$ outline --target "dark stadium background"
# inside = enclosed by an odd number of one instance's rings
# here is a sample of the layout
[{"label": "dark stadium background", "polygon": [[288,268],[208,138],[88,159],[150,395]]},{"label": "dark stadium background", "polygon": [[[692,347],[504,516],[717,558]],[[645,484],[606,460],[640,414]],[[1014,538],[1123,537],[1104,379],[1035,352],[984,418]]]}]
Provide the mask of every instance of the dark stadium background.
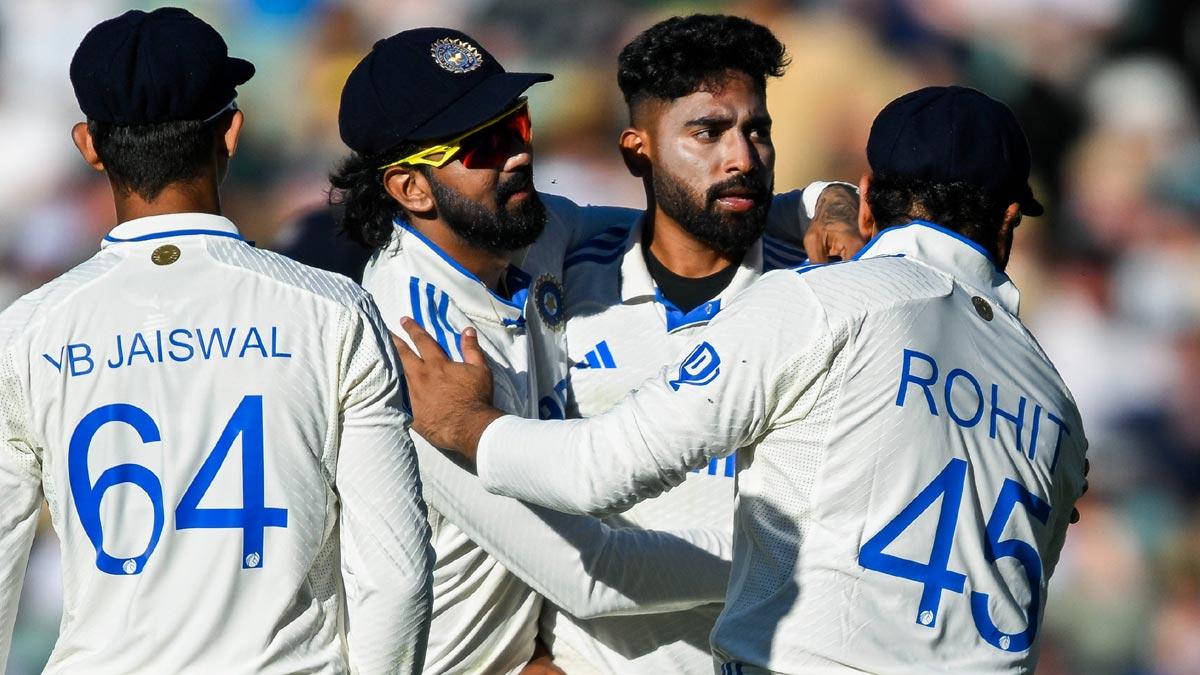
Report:
[{"label": "dark stadium background", "polygon": [[[1200,674],[1200,115],[1200,6],[1181,0],[876,0],[678,3],[625,0],[361,0],[211,0],[179,3],[219,27],[235,54],[255,61],[260,74],[241,90],[247,132],[224,193],[227,212],[261,246],[290,250],[303,259],[352,270],[356,252],[330,243],[322,205],[325,172],[343,150],[335,130],[340,84],[352,66],[378,37],[418,25],[458,26],[483,41],[509,68],[549,69],[558,79],[531,90],[539,187],[584,201],[639,205],[642,187],[625,173],[614,147],[623,116],[614,76],[615,54],[637,31],[670,14],[705,10],[745,14],[772,27],[793,54],[790,73],[769,90],[778,156],[777,189],[789,189],[815,178],[858,179],[869,122],[882,105],[901,92],[925,84],[958,82],[976,86],[1012,105],[1033,142],[1036,185],[1049,214],[1021,225],[1013,276],[1023,291],[1023,314],[1078,398],[1091,444],[1092,482],[1054,578],[1043,632],[1041,674]],[[0,307],[90,255],[113,220],[106,184],[85,169],[69,140],[69,127],[79,116],[66,75],[70,56],[88,27],[127,8],[169,4],[105,0],[0,1]],[[47,524],[35,546],[7,673],[39,673],[57,632],[60,604],[57,549]]]}]

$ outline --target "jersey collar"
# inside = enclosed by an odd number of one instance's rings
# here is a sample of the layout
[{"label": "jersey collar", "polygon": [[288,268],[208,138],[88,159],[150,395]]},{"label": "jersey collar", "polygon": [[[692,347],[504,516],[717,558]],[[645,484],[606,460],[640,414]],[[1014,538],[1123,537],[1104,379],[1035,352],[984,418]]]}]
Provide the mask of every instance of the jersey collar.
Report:
[{"label": "jersey collar", "polygon": [[218,215],[199,213],[177,213],[133,219],[117,225],[101,242],[102,248],[117,244],[186,236],[213,236],[231,238],[241,240],[242,238],[236,226],[229,219]]},{"label": "jersey collar", "polygon": [[[621,300],[625,304],[659,299],[660,295],[646,264],[643,251],[642,236],[646,214],[642,214],[630,230],[620,268],[620,280]],[[728,286],[719,294],[717,299],[730,298],[748,286],[763,273],[763,258],[762,241],[760,237],[748,250],[738,270]]]},{"label": "jersey collar", "polygon": [[1016,315],[1019,307],[1019,291],[1007,275],[997,269],[988,252],[975,242],[955,232],[928,221],[916,220],[908,224],[885,229],[864,246],[853,259],[863,259],[890,256],[905,256],[940,270],[998,302],[1010,313]]},{"label": "jersey collar", "polygon": [[[505,284],[512,295],[507,298],[493,291],[474,274],[455,260],[435,243],[403,219],[395,219],[395,231],[390,249],[404,251],[425,259],[436,278],[426,279],[437,285],[443,285],[463,312],[477,319],[489,319],[506,325],[520,327],[525,325],[525,311],[531,280],[530,275],[511,263],[505,272]],[[381,264],[387,264],[385,257],[380,260]]]},{"label": "jersey collar", "polygon": [[763,273],[763,252],[761,239],[752,244],[730,283],[717,297],[685,313],[663,296],[655,284],[646,264],[643,249],[642,238],[645,216],[644,212],[631,229],[625,245],[626,249],[622,259],[619,279],[622,304],[630,304],[653,301],[663,306],[668,332],[706,322],[712,320],[728,300],[748,286]]}]

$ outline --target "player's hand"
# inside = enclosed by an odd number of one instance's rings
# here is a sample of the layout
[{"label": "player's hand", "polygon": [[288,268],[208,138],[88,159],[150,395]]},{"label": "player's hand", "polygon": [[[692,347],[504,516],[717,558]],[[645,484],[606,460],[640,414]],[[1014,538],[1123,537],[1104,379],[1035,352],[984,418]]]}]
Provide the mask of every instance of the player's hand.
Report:
[{"label": "player's hand", "polygon": [[[1090,472],[1090,461],[1085,457],[1084,476],[1084,481],[1081,493],[1081,497],[1088,492],[1089,485],[1087,477]],[[1077,523],[1080,519],[1080,513],[1078,509],[1073,507],[1069,522],[1072,524]]]},{"label": "player's hand", "polygon": [[804,248],[811,262],[824,263],[834,259],[848,260],[859,251],[866,243],[858,228],[859,197],[849,186],[834,183],[825,187],[818,198],[810,225],[804,236]]},{"label": "player's hand", "polygon": [[519,675],[566,675],[565,671],[558,667],[549,656],[541,656],[533,659],[525,665],[519,673]]},{"label": "player's hand", "polygon": [[448,357],[437,342],[412,319],[404,316],[400,323],[416,349],[394,334],[392,339],[401,360],[413,414],[413,429],[434,446],[457,452],[474,462],[476,449],[484,428],[503,414],[491,405],[493,388],[492,375],[473,328],[464,329],[461,345],[464,363],[455,362]]}]

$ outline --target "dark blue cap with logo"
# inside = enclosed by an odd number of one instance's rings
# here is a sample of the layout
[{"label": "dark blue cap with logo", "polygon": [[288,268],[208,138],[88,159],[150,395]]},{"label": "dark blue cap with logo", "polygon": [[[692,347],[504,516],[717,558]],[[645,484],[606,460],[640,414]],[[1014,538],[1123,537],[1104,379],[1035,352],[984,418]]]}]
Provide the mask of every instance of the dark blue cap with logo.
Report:
[{"label": "dark blue cap with logo", "polygon": [[405,31],[376,42],[370,53],[353,69],[343,89],[339,114],[339,127],[342,140],[356,153],[376,157],[406,142],[418,142],[451,137],[479,125],[500,113],[532,84],[553,79],[551,74],[506,72],[496,59],[474,40],[460,31],[444,28],[428,27]]},{"label": "dark blue cap with logo", "polygon": [[938,86],[924,88],[901,96],[884,107],[873,123],[867,145],[867,157],[872,171],[902,176],[933,183],[962,182],[979,187],[998,198],[1018,203],[1023,214],[1041,216],[1044,210],[1027,183],[1032,165],[1028,141],[1011,110],[1004,104],[974,89],[957,86]]},{"label": "dark blue cap with logo", "polygon": [[188,120],[206,120],[226,108],[236,96],[236,88],[251,78],[256,70],[250,62],[229,56],[226,43],[214,28],[183,8],[162,8],[149,12],[132,10],[97,25],[86,34],[75,53],[70,66],[70,77],[81,111],[91,120],[125,126]]}]

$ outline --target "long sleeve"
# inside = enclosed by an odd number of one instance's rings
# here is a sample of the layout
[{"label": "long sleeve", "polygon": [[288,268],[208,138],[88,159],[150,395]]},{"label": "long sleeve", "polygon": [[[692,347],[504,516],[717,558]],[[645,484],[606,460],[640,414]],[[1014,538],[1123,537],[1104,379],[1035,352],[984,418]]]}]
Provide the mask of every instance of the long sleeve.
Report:
[{"label": "long sleeve", "polygon": [[770,274],[742,293],[698,336],[677,362],[646,382],[610,411],[587,419],[539,422],[506,416],[491,423],[481,439],[477,460],[478,474],[488,490],[562,511],[595,514],[619,511],[682,483],[688,471],[740,448],[750,446],[785,415],[803,415],[802,406],[794,405],[804,393],[822,384],[835,353],[823,310],[805,283],[798,283],[794,270]]},{"label": "long sleeve", "polygon": [[34,537],[39,509],[43,499],[40,463],[29,435],[26,397],[23,393],[14,366],[10,345],[0,329],[0,670],[6,665],[30,548]]},{"label": "long sleeve", "polygon": [[597,518],[560,513],[488,493],[478,479],[420,438],[414,435],[422,470],[426,497],[431,507],[440,512],[533,589],[567,612],[581,618],[620,614],[668,612],[724,599],[733,549],[730,534],[714,530],[663,532],[629,528],[612,528]]},{"label": "long sleeve", "polygon": [[367,302],[362,312],[352,313],[343,360],[341,440],[335,480],[341,507],[342,566],[347,598],[347,628],[351,669],[361,673],[419,673],[422,668],[431,617],[433,554],[425,505],[422,498],[416,454],[408,431],[410,420],[402,409],[397,360],[374,304]]}]

